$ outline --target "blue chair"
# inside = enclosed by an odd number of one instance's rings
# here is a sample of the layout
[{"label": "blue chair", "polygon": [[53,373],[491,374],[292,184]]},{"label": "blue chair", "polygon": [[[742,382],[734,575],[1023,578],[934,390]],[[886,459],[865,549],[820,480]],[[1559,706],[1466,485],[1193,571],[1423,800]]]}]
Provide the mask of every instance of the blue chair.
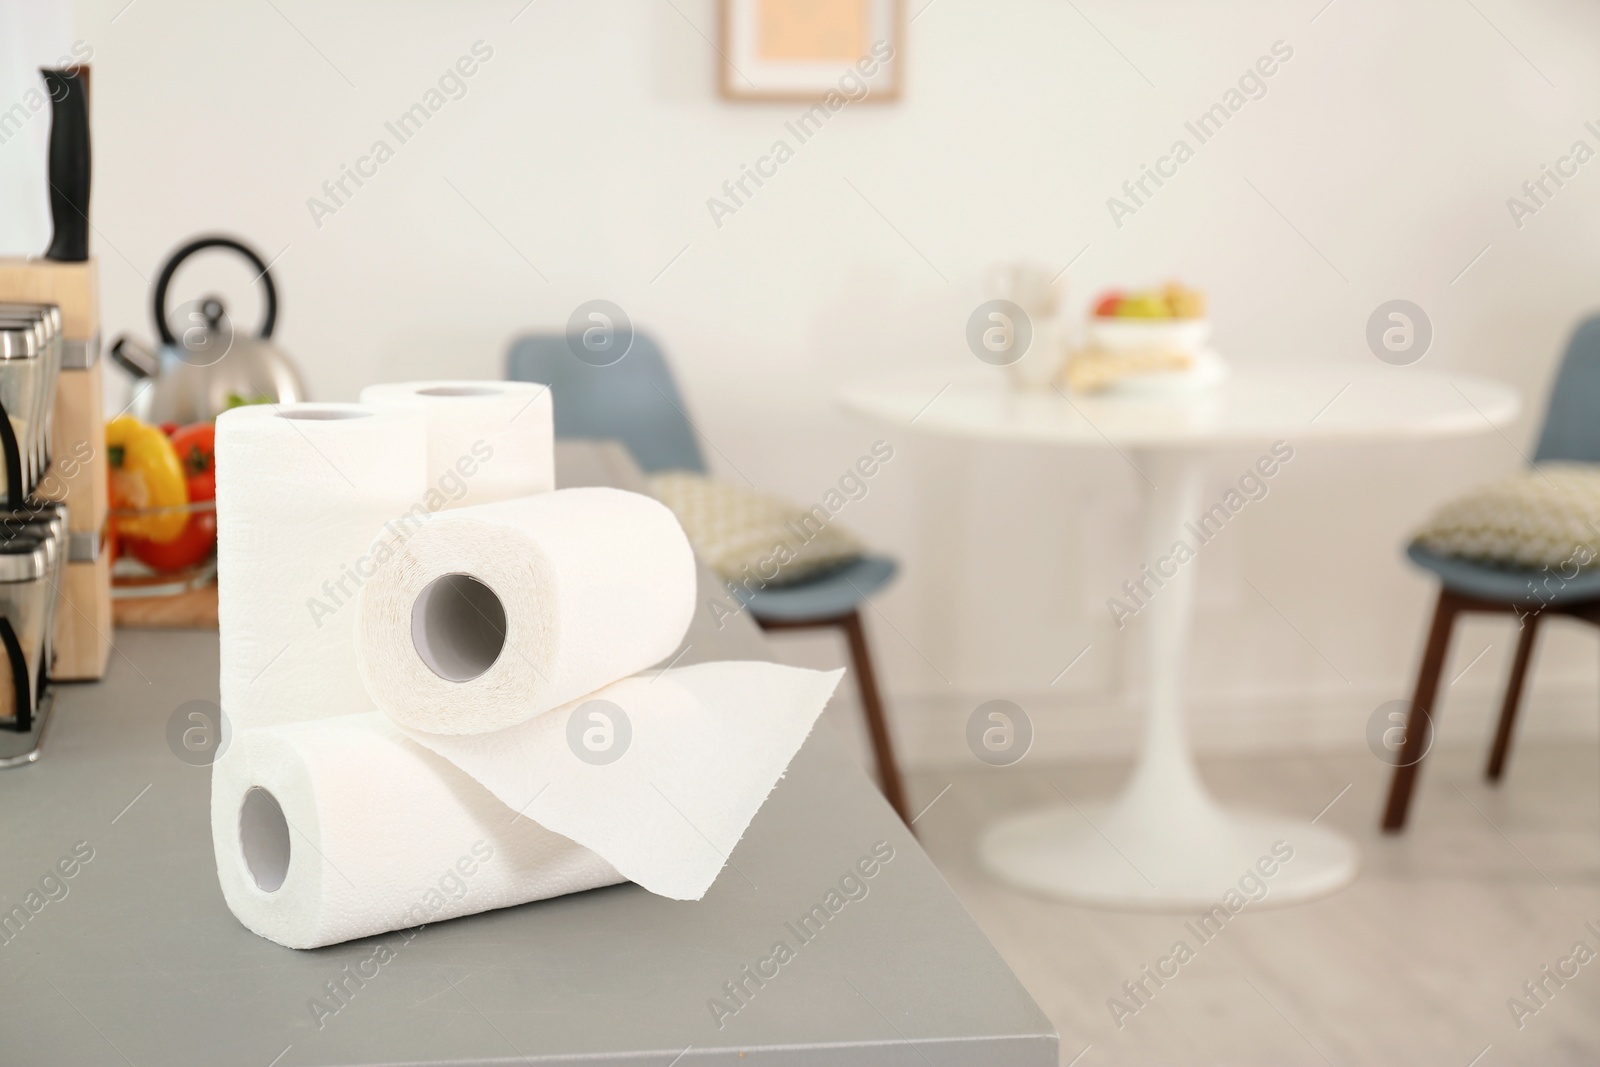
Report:
[{"label": "blue chair", "polygon": [[[673,470],[707,472],[696,434],[663,353],[650,336],[636,332],[624,355],[615,362],[577,358],[578,338],[571,347],[563,334],[528,334],[514,340],[508,358],[508,378],[550,384],[554,401],[555,434],[559,438],[607,438],[622,441],[645,473]],[[798,584],[752,590],[737,585],[732,590],[764,630],[781,630],[836,627],[845,633],[885,797],[904,821],[910,818],[859,609],[863,600],[892,581],[898,567],[893,559],[868,555],[840,569]]]},{"label": "blue chair", "polygon": [[[1433,708],[1455,621],[1461,613],[1514,613],[1521,619],[1520,634],[1485,775],[1492,783],[1501,780],[1540,619],[1552,613],[1600,625],[1600,568],[1585,571],[1572,566],[1556,570],[1501,566],[1439,555],[1413,542],[1406,550],[1412,562],[1440,577],[1441,588],[1419,672],[1382,826],[1385,831],[1396,832],[1404,826],[1420,763],[1430,744]],[[1571,338],[1549,402],[1534,462],[1565,460],[1600,463],[1600,315],[1583,321]]]}]

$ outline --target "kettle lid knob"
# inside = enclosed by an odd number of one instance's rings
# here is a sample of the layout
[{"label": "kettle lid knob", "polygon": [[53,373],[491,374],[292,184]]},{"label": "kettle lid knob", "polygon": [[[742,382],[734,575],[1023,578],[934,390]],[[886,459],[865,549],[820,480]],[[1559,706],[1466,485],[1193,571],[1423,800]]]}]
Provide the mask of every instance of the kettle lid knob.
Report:
[{"label": "kettle lid knob", "polygon": [[218,332],[227,314],[225,306],[219,296],[209,295],[201,301],[200,310],[207,332],[212,333]]}]

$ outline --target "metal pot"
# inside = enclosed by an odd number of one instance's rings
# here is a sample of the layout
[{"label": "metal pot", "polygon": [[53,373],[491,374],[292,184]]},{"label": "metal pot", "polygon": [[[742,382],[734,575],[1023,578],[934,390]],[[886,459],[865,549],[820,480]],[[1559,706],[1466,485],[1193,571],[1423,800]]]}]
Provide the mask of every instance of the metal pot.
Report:
[{"label": "metal pot", "polygon": [[[136,379],[136,398],[130,410],[147,422],[184,424],[210,420],[229,408],[249,403],[293,403],[309,399],[294,363],[269,340],[277,318],[277,291],[267,265],[255,251],[237,240],[219,235],[195,239],[180,249],[164,264],[153,293],[152,312],[162,345],[159,354],[123,335],[111,347],[111,356]],[[225,248],[237,252],[252,264],[265,291],[263,320],[254,338],[235,331],[221,298],[213,295],[188,305],[176,332],[166,304],[169,285],[179,265],[192,254],[210,248]]]}]

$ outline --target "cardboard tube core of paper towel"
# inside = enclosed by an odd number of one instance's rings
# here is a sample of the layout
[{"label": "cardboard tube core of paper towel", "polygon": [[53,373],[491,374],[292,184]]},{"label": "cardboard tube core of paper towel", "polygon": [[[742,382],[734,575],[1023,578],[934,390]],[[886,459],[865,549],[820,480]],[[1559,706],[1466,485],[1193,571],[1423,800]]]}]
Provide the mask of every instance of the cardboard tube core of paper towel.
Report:
[{"label": "cardboard tube core of paper towel", "polygon": [[365,418],[370,416],[370,412],[344,409],[305,409],[278,412],[280,418],[299,420],[318,420],[323,421]]},{"label": "cardboard tube core of paper towel", "polygon": [[504,395],[505,390],[489,386],[435,386],[417,390],[418,395],[442,397],[475,397]]},{"label": "cardboard tube core of paper towel", "polygon": [[281,887],[287,875],[291,856],[291,842],[286,818],[277,799],[263,787],[253,787],[247,791],[241,804],[239,820],[241,852],[248,868],[258,887],[266,892],[274,892]]},{"label": "cardboard tube core of paper towel", "polygon": [[507,618],[503,603],[490,587],[468,574],[457,572],[440,576],[423,588],[413,604],[411,620],[412,640],[419,657],[439,677],[456,682],[470,681],[489,671],[505,647]]}]

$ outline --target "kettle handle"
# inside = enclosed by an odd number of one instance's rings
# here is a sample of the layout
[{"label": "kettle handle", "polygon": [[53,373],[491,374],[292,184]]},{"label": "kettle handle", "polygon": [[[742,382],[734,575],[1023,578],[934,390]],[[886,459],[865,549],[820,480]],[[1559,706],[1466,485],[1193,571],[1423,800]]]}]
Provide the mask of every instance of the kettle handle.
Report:
[{"label": "kettle handle", "polygon": [[247,259],[258,271],[258,278],[263,284],[265,291],[264,317],[258,334],[262,339],[271,338],[277,315],[277,293],[268,266],[254,250],[237,240],[226,236],[207,236],[194,239],[174,253],[163,267],[153,293],[153,315],[160,340],[167,345],[175,345],[176,341],[167,320],[166,297],[169,284],[177,269],[185,259],[197,252],[208,248],[219,247],[234,250]]}]

